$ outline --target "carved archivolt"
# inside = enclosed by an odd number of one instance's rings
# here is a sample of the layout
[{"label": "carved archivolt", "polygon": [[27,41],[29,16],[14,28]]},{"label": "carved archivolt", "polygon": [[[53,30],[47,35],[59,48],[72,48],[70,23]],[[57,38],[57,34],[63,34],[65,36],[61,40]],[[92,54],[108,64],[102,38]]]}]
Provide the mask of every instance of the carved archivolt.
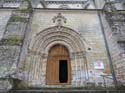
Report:
[{"label": "carved archivolt", "polygon": [[70,53],[74,53],[77,52],[75,53],[81,52],[79,53],[83,52],[83,53],[85,52],[84,48],[85,50],[83,42],[79,34],[80,33],[78,33],[75,31],[67,27],[61,26],[62,27],[54,26],[56,27],[51,27],[44,30],[39,33],[37,33],[37,34],[34,38],[31,45],[30,46],[30,50],[34,51],[39,54],[45,54],[47,55],[49,50],[53,45],[57,44],[61,44],[65,46],[66,46]]}]

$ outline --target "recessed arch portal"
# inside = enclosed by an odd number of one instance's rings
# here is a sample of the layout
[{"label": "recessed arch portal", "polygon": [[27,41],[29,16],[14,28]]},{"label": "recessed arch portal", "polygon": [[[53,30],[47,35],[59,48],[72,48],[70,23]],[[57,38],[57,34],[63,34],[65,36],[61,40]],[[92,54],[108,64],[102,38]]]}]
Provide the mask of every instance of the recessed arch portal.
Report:
[{"label": "recessed arch portal", "polygon": [[[70,85],[69,84],[73,85],[75,81],[76,84],[79,80],[77,79],[79,79],[84,82],[84,79],[85,81],[87,71],[86,66],[86,60],[85,51],[84,40],[82,39],[81,38],[80,34],[72,29],[63,26],[59,27],[58,26],[54,26],[46,29],[37,34],[36,35],[33,39],[32,42],[29,47],[30,55],[28,60],[32,67],[33,68],[34,66],[34,69],[29,68],[29,74],[30,76],[28,77],[30,82],[34,80],[37,80],[42,83],[41,84],[45,86],[50,85],[56,85],[61,84],[61,80],[63,83]],[[64,66],[65,69],[67,65],[67,79],[63,80],[66,82],[63,82],[64,81],[60,79],[61,76],[59,77],[59,68],[63,67],[61,66]],[[53,51],[61,51],[59,52],[57,52],[59,57],[56,59],[51,53]],[[51,79],[49,75],[53,73],[52,72],[50,72],[56,70],[54,69],[55,67],[57,71],[55,75],[54,73],[55,77],[53,75]],[[63,50],[66,56],[64,58],[63,56],[59,54],[62,50]],[[34,72],[35,74],[37,76],[34,76]],[[37,65],[35,64],[36,62],[37,64]],[[50,82],[53,81],[55,82]],[[64,78],[66,78],[65,76]],[[79,73],[76,73],[77,72]],[[80,77],[77,77],[78,76]],[[39,81],[40,80],[42,81]]]}]

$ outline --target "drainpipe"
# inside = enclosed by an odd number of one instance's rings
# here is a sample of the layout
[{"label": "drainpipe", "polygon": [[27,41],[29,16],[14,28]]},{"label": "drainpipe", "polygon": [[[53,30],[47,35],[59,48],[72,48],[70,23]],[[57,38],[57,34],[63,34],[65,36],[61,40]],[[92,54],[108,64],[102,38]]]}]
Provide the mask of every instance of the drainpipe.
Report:
[{"label": "drainpipe", "polygon": [[[104,40],[107,53],[109,61],[109,65],[110,65],[111,72],[113,79],[114,84],[116,89],[118,89],[118,83],[116,77],[114,68],[112,58],[110,52],[110,51],[106,37],[105,32],[105,31],[101,17],[100,11],[97,11],[98,16],[99,18],[101,29],[103,36]],[[97,10],[97,7],[95,1],[96,0],[93,0],[94,5]]]}]

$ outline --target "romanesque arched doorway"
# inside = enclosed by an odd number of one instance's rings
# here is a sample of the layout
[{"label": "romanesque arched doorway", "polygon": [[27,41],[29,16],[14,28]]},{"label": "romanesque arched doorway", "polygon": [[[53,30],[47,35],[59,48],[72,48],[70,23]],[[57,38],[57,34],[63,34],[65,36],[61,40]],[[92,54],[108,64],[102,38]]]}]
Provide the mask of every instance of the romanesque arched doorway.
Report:
[{"label": "romanesque arched doorway", "polygon": [[71,77],[70,79],[71,75],[71,66],[70,62],[69,53],[66,47],[62,45],[58,44],[56,45],[55,45],[52,47],[51,48],[49,51],[47,62],[46,79],[46,83],[50,85],[63,84],[69,84],[71,81]]},{"label": "romanesque arched doorway", "polygon": [[[48,86],[55,87],[61,87],[63,83],[64,85],[65,83],[65,87],[68,86],[83,86],[83,82],[85,82],[88,77],[88,72],[87,65],[85,48],[84,43],[85,42],[79,33],[70,28],[62,26],[61,27],[55,26],[46,29],[37,34],[34,38],[30,46],[29,45],[28,56],[26,60],[27,67],[26,65],[26,70],[28,73],[27,77],[25,74],[25,78],[27,78],[29,84],[33,86],[37,86],[40,85],[44,87],[50,87]],[[64,61],[65,63],[63,64],[67,64],[67,77],[64,81],[59,79],[60,68],[59,63],[61,66],[61,62],[62,60],[62,65]],[[66,74],[65,72],[65,74],[64,77]],[[65,57],[64,55],[65,53]]]}]

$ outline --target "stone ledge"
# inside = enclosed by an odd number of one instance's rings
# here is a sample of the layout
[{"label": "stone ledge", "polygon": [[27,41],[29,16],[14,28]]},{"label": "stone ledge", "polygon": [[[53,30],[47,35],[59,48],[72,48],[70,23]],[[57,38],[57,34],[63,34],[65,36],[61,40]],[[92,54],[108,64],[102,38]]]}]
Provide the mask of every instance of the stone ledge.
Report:
[{"label": "stone ledge", "polygon": [[[43,90],[45,89],[41,90],[42,89],[38,90],[12,90],[7,93],[125,93],[125,90],[84,90],[78,89],[80,90],[74,89],[71,90],[70,88],[70,90],[66,89],[65,90],[61,89],[53,89]],[[0,91],[0,93],[1,93],[1,92]],[[6,92],[5,91],[5,93],[6,93]]]}]

